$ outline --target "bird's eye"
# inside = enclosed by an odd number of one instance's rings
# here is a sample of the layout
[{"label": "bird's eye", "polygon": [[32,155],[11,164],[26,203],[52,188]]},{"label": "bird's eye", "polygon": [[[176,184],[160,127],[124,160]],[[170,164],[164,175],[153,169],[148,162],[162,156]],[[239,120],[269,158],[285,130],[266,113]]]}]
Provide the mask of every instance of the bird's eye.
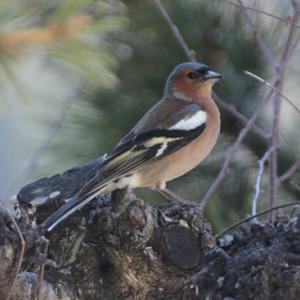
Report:
[{"label": "bird's eye", "polygon": [[187,76],[188,78],[193,80],[194,79],[197,77],[197,74],[193,72],[191,72],[187,74]]}]

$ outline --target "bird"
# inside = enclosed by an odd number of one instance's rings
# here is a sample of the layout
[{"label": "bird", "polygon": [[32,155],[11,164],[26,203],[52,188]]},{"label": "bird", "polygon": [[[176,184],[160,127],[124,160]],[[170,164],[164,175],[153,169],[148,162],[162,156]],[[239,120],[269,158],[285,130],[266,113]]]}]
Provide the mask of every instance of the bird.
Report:
[{"label": "bird", "polygon": [[40,227],[43,232],[50,232],[59,224],[96,197],[102,194],[124,189],[130,191],[136,188],[145,187],[157,189],[167,196],[173,197],[175,194],[167,189],[166,183],[185,174],[194,168],[207,157],[215,145],[220,132],[220,112],[212,96],[212,86],[223,77],[220,73],[215,72],[208,66],[199,62],[185,62],[176,66],[167,78],[162,98],[156,103],[118,143],[108,155],[106,155],[93,178],[89,181],[72,197],[42,223]]}]

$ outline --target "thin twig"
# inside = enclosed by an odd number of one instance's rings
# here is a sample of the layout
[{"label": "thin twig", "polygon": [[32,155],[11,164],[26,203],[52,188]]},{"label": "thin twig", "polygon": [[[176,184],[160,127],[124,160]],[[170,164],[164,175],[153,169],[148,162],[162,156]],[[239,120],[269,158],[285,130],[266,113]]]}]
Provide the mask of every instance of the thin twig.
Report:
[{"label": "thin twig", "polygon": [[300,114],[300,109],[287,97],[278,89],[270,83],[257,75],[249,71],[244,71],[245,74],[264,84],[272,89],[277,93],[284,99]]},{"label": "thin twig", "polygon": [[241,220],[229,226],[223,230],[219,233],[215,235],[216,240],[217,239],[224,235],[226,233],[237,227],[242,224],[254,219],[260,216],[268,213],[275,210],[280,209],[291,206],[298,206],[300,203],[299,201],[295,201],[293,202],[292,202],[280,205],[266,209],[256,214],[257,215],[252,215]]},{"label": "thin twig", "polygon": [[[278,20],[282,22],[287,25],[289,24],[293,24],[295,27],[300,29],[300,25],[299,25],[295,23],[291,22],[291,21],[287,16],[286,18],[278,16],[260,9],[259,9],[252,7],[244,5],[243,8],[258,13],[263,14],[270,17]],[[229,4],[233,5],[237,7],[241,7],[241,5],[235,2],[233,2],[229,0],[222,0],[225,2]]]},{"label": "thin twig", "polygon": [[[220,107],[232,115],[239,121],[244,125],[246,125],[249,120],[243,114],[238,111],[234,105],[230,104],[229,104],[224,101],[215,93],[213,93],[213,97],[215,101],[219,106]],[[251,132],[253,133],[263,141],[266,142],[269,140],[269,135],[260,128],[254,124],[251,128]]]},{"label": "thin twig", "polygon": [[74,85],[75,87],[72,92],[63,102],[60,110],[55,118],[48,128],[46,134],[41,142],[33,153],[30,159],[25,167],[21,173],[17,177],[14,182],[9,189],[9,193],[14,193],[17,189],[22,183],[24,179],[31,175],[36,168],[42,155],[45,153],[54,137],[59,129],[61,127],[67,113],[76,99],[76,95],[81,88],[83,84],[78,80]]},{"label": "thin twig", "polygon": [[253,32],[255,37],[255,39],[264,56],[266,61],[276,70],[278,66],[278,63],[274,58],[271,52],[267,46],[265,42],[262,38],[260,34],[255,27],[255,26],[251,18],[246,9],[242,0],[238,0],[241,10],[242,13],[244,17],[245,21],[250,28]]},{"label": "thin twig", "polygon": [[13,291],[14,291],[18,275],[20,272],[24,256],[26,243],[22,233],[17,223],[13,217],[10,214],[3,199],[1,197],[0,199],[0,203],[2,207],[6,212],[12,222],[13,223],[20,240],[21,249],[20,252],[19,259],[17,263],[15,276],[11,286],[8,293],[6,300],[9,300],[12,295]]},{"label": "thin twig", "polygon": [[279,182],[281,183],[285,181],[291,177],[299,168],[300,170],[300,160],[298,161],[297,161],[283,174],[278,178]]},{"label": "thin twig", "polygon": [[[38,275],[37,290],[37,300],[42,300],[42,291],[44,276],[45,265],[45,261],[43,261],[40,266],[39,269]],[[43,237],[42,239],[44,243],[44,249],[43,254],[45,260],[48,252],[49,240]]]},{"label": "thin twig", "polygon": [[252,116],[247,123],[247,124],[240,132],[235,142],[229,150],[228,150],[225,161],[220,172],[212,184],[209,189],[200,203],[200,205],[203,209],[205,207],[208,201],[217,188],[226,176],[228,169],[233,158],[235,153],[244,139],[247,135],[257,118],[263,107],[267,102],[273,94],[273,90],[271,90],[265,98],[260,102]]},{"label": "thin twig", "polygon": [[276,146],[272,146],[268,151],[266,151],[262,158],[258,161],[259,167],[259,171],[256,179],[255,190],[255,194],[252,200],[252,215],[255,215],[257,212],[257,203],[260,192],[261,189],[260,189],[262,178],[263,176],[265,163],[267,159],[268,159],[270,154],[274,151],[275,147]]},{"label": "thin twig", "polygon": [[291,181],[291,183],[296,190],[300,193],[300,185],[294,181]]},{"label": "thin twig", "polygon": [[183,37],[178,28],[173,22],[171,18],[166,10],[159,0],[153,0],[153,2],[161,14],[173,33],[178,43],[181,47],[185,53],[188,58],[192,61],[196,61],[195,55],[193,51],[189,48]]},{"label": "thin twig", "polygon": [[[281,108],[282,98],[281,96],[283,87],[285,71],[288,61],[291,56],[289,54],[291,50],[290,49],[297,46],[294,42],[294,37],[296,28],[292,25],[290,25],[288,36],[283,48],[283,52],[280,60],[278,68],[276,69],[277,79],[274,85],[274,87],[278,90],[274,96],[273,109],[273,121],[272,126],[270,143],[270,147],[278,144],[279,128]],[[272,207],[276,206],[277,200],[277,195],[279,186],[278,173],[278,154],[276,148],[272,153],[270,157],[270,197],[269,206]],[[292,19],[293,24],[299,20],[300,12],[300,0],[294,7],[294,13]],[[269,215],[270,220],[274,219],[272,210]]]}]

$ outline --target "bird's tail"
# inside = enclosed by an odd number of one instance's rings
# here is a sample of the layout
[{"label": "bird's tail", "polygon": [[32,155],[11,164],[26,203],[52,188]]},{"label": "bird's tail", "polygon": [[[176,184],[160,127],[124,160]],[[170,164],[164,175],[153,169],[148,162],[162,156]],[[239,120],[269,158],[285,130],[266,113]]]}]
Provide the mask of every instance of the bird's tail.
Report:
[{"label": "bird's tail", "polygon": [[41,224],[40,225],[40,230],[43,234],[51,231],[59,224],[64,220],[71,215],[76,211],[80,209],[84,206],[94,198],[103,192],[107,184],[103,184],[94,189],[88,193],[80,193],[71,198],[55,212],[51,215]]}]

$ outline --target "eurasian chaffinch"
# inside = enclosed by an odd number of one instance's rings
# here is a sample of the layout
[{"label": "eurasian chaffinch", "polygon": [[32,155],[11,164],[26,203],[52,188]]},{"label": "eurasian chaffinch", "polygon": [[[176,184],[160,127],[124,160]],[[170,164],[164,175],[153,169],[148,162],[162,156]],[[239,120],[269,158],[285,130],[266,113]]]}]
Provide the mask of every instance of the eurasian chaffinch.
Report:
[{"label": "eurasian chaffinch", "polygon": [[153,187],[162,190],[167,195],[175,195],[166,189],[166,182],[183,175],[198,165],[210,152],[216,143],[220,129],[220,113],[212,97],[212,85],[223,76],[213,71],[207,65],[193,62],[187,62],[179,65],[173,70],[167,79],[162,99],[153,106],[140,120],[127,135],[123,137],[110,154],[106,156],[100,168],[94,178],[89,181],[76,195],[63,205],[41,225],[42,231],[50,231],[65,219],[99,195],[105,192],[111,192],[118,189],[133,189],[139,187]]}]

